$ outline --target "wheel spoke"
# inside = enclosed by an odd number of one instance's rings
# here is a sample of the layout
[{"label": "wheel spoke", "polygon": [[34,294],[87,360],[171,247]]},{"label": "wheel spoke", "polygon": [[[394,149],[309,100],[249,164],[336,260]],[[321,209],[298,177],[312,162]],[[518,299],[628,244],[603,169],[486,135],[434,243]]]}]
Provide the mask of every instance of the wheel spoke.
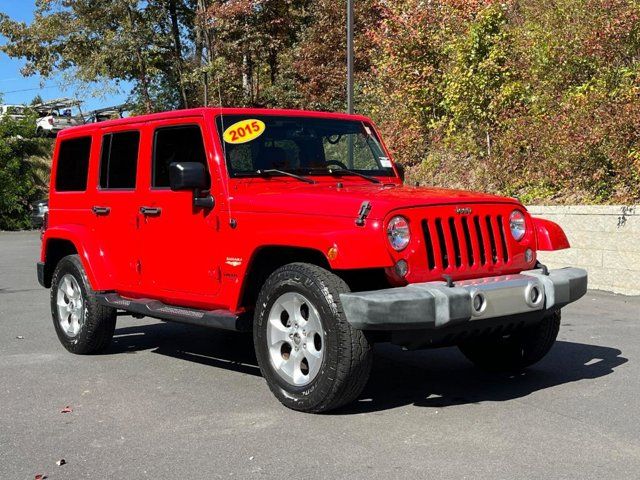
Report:
[{"label": "wheel spoke", "polygon": [[301,369],[301,364],[304,357],[299,350],[298,352],[292,352],[292,362],[294,366],[293,375],[293,383],[297,385],[304,384],[308,381],[308,376],[304,374]]},{"label": "wheel spoke", "polygon": [[62,289],[65,294],[69,297],[72,297],[74,293],[73,288],[68,276],[64,276],[62,284]]},{"label": "wheel spoke", "polygon": [[305,356],[309,369],[308,375],[312,378],[315,376],[320,369],[322,362],[322,353],[318,351],[312,350],[307,349],[307,352]]},{"label": "wheel spoke", "polygon": [[306,329],[307,336],[311,336],[315,333],[319,333],[322,337],[322,326],[320,320],[319,315],[315,307],[310,306],[309,311],[309,316],[308,320],[305,325]]},{"label": "wheel spoke", "polygon": [[283,326],[279,318],[273,320],[269,320],[270,327],[270,331],[269,340],[271,345],[275,345],[279,343],[284,342],[289,340],[289,332],[287,328]]}]

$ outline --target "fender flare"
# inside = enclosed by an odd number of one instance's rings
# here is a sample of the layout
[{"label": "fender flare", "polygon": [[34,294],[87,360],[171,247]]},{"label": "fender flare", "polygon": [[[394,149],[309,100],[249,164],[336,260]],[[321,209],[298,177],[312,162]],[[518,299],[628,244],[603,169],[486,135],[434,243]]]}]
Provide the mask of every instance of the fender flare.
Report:
[{"label": "fender flare", "polygon": [[[80,225],[65,225],[47,228],[42,239],[43,258],[46,254],[48,244],[49,240],[66,240],[72,243],[77,251],[92,288],[95,291],[108,290],[112,288],[109,284],[109,279],[111,278],[105,257],[101,253],[102,250],[95,240],[93,240],[94,236],[88,227]],[[46,258],[42,259],[46,262]]]},{"label": "fender flare", "polygon": [[555,251],[570,248],[570,244],[563,229],[556,223],[545,219],[537,218],[532,218],[537,240],[537,249],[543,251]]}]

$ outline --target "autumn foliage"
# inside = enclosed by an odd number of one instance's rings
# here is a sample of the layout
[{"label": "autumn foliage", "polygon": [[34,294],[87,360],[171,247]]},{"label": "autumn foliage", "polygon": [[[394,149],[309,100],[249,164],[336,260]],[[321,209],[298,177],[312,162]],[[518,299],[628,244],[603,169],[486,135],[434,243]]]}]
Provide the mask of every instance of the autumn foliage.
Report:
[{"label": "autumn foliage", "polygon": [[[372,116],[380,126],[396,159],[408,167],[410,182],[477,189],[520,197],[524,202],[593,203],[637,202],[640,198],[640,0],[355,0],[356,18],[356,111]],[[211,104],[345,110],[345,0],[151,0],[144,2],[113,0],[92,3],[78,0],[40,2],[35,24],[25,26],[0,16],[0,32],[10,40],[3,49],[10,55],[27,58],[27,74],[74,68],[88,81],[102,77],[133,80],[136,86],[133,93],[140,110]]]}]

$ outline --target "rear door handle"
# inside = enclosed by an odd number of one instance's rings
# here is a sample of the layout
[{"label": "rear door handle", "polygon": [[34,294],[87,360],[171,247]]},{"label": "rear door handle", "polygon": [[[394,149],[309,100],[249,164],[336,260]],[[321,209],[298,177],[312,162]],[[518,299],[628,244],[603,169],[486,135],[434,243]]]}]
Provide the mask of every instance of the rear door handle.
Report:
[{"label": "rear door handle", "polygon": [[92,209],[93,213],[96,215],[108,215],[110,212],[110,207],[97,206],[93,206]]},{"label": "rear door handle", "polygon": [[157,207],[153,207],[143,206],[141,207],[140,208],[140,213],[146,216],[159,216],[161,213],[161,208]]}]

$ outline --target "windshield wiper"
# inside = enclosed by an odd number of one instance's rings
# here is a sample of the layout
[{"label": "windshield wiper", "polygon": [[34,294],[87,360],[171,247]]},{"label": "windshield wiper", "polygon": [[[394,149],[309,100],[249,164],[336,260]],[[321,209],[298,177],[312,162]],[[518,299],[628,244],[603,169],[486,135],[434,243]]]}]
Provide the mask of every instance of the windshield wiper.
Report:
[{"label": "windshield wiper", "polygon": [[378,184],[382,182],[378,179],[361,173],[351,169],[341,167],[338,169],[334,169],[330,168],[326,170],[331,174],[335,174],[339,175],[350,174],[360,177],[369,181]]},{"label": "windshield wiper", "polygon": [[265,169],[263,170],[261,169],[256,171],[256,174],[261,175],[267,175],[271,174],[276,173],[291,177],[307,183],[313,184],[317,183],[312,179],[310,179],[303,176],[286,171],[277,169]]}]

